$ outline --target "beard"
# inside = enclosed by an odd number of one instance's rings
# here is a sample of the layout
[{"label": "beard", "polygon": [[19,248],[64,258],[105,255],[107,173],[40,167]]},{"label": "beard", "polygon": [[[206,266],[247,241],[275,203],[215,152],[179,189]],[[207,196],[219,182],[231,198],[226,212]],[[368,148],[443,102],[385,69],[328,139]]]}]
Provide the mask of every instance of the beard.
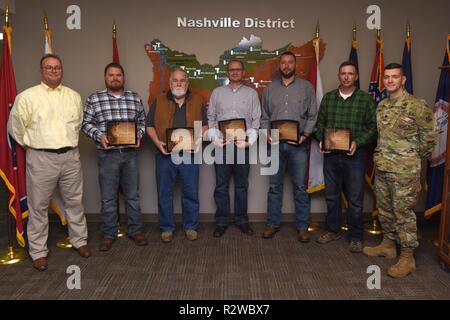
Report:
[{"label": "beard", "polygon": [[295,75],[295,71],[297,70],[294,69],[287,72],[285,71],[281,71],[281,75],[282,77],[288,79],[286,78],[290,78]]},{"label": "beard", "polygon": [[185,90],[184,88],[178,87],[176,87],[171,89],[171,92],[174,97],[178,99],[182,98],[186,95],[187,89]]},{"label": "beard", "polygon": [[112,82],[108,85],[107,83],[106,87],[111,91],[119,91],[124,89],[124,84],[118,81],[113,81],[115,82]]}]

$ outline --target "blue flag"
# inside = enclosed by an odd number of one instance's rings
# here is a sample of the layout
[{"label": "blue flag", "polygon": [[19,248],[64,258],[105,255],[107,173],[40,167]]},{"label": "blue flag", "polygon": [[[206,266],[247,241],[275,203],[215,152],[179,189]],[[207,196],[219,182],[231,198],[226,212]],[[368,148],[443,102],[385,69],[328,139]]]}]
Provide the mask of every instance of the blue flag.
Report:
[{"label": "blue flag", "polygon": [[[349,57],[349,61],[354,63],[356,66],[356,67],[358,74],[359,75],[358,55],[357,52],[357,41],[353,39],[352,44]],[[360,85],[359,76],[358,77],[358,78],[355,84],[358,89],[360,89]]]},{"label": "blue flag", "polygon": [[428,162],[427,171],[427,181],[428,187],[425,211],[425,217],[429,217],[436,212],[440,211],[442,206],[443,179],[444,175],[448,122],[448,112],[450,96],[450,73],[448,69],[450,67],[449,63],[450,55],[450,34],[448,35],[446,52],[444,58],[443,67],[441,72],[436,97],[434,111],[437,123],[440,129],[438,144],[434,148],[431,158]]},{"label": "blue flag", "polygon": [[402,60],[402,63],[404,74],[406,78],[405,88],[408,93],[413,94],[413,82],[412,75],[411,54],[411,39],[408,35],[405,41],[405,42]]}]

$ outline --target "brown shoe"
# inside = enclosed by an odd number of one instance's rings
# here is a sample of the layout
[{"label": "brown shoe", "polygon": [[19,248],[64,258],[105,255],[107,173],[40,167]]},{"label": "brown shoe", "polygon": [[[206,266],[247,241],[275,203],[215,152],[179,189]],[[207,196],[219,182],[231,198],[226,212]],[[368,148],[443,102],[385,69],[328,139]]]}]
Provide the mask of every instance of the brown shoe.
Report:
[{"label": "brown shoe", "polygon": [[144,246],[148,245],[148,242],[146,238],[143,233],[140,233],[134,236],[130,237],[135,243],[138,246]]},{"label": "brown shoe", "polygon": [[298,240],[303,243],[308,243],[310,240],[310,234],[308,230],[307,229],[305,230],[298,230]]},{"label": "brown shoe", "polygon": [[79,254],[81,256],[85,258],[87,258],[91,256],[92,254],[90,249],[88,245],[85,245],[78,248],[75,248],[75,249]]},{"label": "brown shoe", "polygon": [[274,237],[275,233],[277,233],[280,229],[280,227],[278,227],[267,225],[264,231],[263,232],[262,237],[266,239],[269,239]]},{"label": "brown shoe", "polygon": [[109,238],[102,238],[101,243],[100,241],[99,251],[109,251],[111,248],[115,239]]},{"label": "brown shoe", "polygon": [[44,271],[48,268],[48,264],[47,257],[42,257],[33,261],[32,266],[39,271]]}]

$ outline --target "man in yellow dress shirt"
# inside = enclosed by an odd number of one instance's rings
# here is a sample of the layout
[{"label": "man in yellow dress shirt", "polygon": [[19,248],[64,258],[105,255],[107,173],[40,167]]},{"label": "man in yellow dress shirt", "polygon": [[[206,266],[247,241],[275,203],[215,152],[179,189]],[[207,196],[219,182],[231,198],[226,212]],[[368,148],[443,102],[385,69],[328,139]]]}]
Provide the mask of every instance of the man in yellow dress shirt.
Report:
[{"label": "man in yellow dress shirt", "polygon": [[24,91],[17,96],[8,121],[8,131],[18,144],[26,149],[26,175],[29,215],[27,230],[30,255],[33,261],[33,267],[40,271],[46,270],[48,266],[47,257],[49,251],[47,247],[48,229],[48,214],[49,200],[55,189],[59,187],[66,211],[70,242],[82,257],[88,258],[92,253],[87,245],[87,226],[82,203],[83,177],[78,147],[79,132],[83,118],[83,109],[80,95],[71,89],[60,84],[63,76],[62,60],[57,56],[50,53],[41,58],[40,65],[41,83]]}]

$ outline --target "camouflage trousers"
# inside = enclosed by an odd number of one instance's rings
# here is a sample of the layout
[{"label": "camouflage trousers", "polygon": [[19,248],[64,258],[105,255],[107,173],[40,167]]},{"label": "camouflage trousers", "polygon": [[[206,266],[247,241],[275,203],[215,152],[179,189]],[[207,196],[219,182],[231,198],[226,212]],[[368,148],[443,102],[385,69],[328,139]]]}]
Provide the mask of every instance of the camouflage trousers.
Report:
[{"label": "camouflage trousers", "polygon": [[420,179],[420,174],[408,175],[392,173],[377,170],[375,176],[375,191],[378,210],[378,216],[383,230],[384,236],[400,244],[402,248],[414,248],[418,247],[417,232],[416,215],[413,209],[417,202],[421,188]]}]

